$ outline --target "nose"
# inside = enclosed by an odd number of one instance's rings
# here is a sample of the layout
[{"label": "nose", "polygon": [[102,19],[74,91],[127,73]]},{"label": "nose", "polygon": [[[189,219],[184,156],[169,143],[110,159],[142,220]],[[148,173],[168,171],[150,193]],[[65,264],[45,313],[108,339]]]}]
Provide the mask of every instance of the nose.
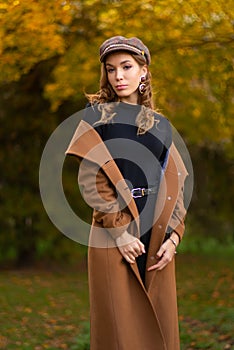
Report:
[{"label": "nose", "polygon": [[123,79],[122,69],[118,69],[120,68],[116,69],[116,80],[118,81]]}]

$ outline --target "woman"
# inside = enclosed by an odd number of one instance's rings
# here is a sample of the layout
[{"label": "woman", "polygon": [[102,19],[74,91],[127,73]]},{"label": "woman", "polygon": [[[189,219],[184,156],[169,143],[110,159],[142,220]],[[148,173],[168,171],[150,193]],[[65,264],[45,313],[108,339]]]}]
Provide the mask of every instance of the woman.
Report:
[{"label": "woman", "polygon": [[166,118],[153,111],[151,76],[149,71],[150,55],[148,48],[137,38],[128,38],[117,36],[107,40],[100,46],[101,75],[100,90],[97,94],[88,96],[90,102],[83,119],[80,123],[66,153],[77,156],[80,164],[78,181],[84,198],[93,209],[93,221],[90,234],[88,259],[91,327],[91,350],[180,350],[179,340],[174,259],[177,247],[183,235],[185,211],[183,200],[184,182],[187,172],[172,140],[172,132],[170,124]]}]

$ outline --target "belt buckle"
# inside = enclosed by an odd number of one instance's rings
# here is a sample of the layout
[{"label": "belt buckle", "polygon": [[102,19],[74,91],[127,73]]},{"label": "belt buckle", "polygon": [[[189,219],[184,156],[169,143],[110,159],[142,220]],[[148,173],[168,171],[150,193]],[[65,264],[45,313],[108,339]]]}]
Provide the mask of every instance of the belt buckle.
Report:
[{"label": "belt buckle", "polygon": [[[144,196],[144,194],[145,188],[133,188],[131,191],[131,193],[133,198],[140,198]],[[140,192],[139,194],[135,194],[136,191]]]}]

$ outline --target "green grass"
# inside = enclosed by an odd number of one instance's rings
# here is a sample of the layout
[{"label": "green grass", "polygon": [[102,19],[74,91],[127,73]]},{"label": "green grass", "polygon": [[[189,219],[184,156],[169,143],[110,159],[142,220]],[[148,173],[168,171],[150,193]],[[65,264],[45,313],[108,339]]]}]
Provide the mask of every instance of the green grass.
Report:
[{"label": "green grass", "polygon": [[0,277],[0,349],[40,350],[43,349],[71,349],[74,339],[82,328],[82,323],[88,320],[88,291],[86,271],[81,271],[74,269],[70,270],[62,268],[55,270],[36,269],[13,271],[2,271]]},{"label": "green grass", "polygon": [[[0,272],[0,349],[38,350],[49,349],[89,350],[89,329],[88,325],[89,313],[87,275],[85,268],[65,268],[59,266],[55,269],[48,269],[6,270]],[[177,279],[181,344],[181,350],[209,349],[214,350],[234,349],[234,273],[233,269],[234,263],[234,257],[205,256],[177,254]]]},{"label": "green grass", "polygon": [[177,281],[178,295],[179,313],[181,336],[181,350],[200,349],[210,349],[215,350],[230,349],[234,349],[234,268],[234,257],[228,257],[196,255],[191,256],[178,255],[177,264]]}]

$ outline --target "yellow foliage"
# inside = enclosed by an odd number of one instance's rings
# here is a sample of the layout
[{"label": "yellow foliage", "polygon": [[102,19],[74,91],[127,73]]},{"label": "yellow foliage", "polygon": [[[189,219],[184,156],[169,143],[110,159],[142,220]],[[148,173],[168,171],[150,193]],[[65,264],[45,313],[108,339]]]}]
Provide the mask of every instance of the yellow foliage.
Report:
[{"label": "yellow foliage", "polygon": [[195,108],[192,112],[192,113],[195,118],[199,118],[201,115],[201,111],[197,108]]},{"label": "yellow foliage", "polygon": [[[0,81],[4,82],[19,79],[21,75],[26,73],[37,63],[59,54],[63,54],[66,46],[64,39],[60,33],[58,23],[68,23],[67,14],[63,14],[61,3],[58,1],[49,2],[44,0],[36,1],[30,1],[24,0],[11,2],[4,0],[4,6],[0,6],[1,16],[1,25],[0,40],[2,44],[1,49],[0,72],[1,70]],[[71,20],[71,15],[69,15]]]},{"label": "yellow foliage", "polygon": [[[20,79],[23,74],[27,74],[36,64],[54,57],[60,57],[44,90],[44,94],[50,101],[54,111],[66,100],[79,99],[85,92],[95,92],[98,88],[99,70],[98,49],[102,41],[113,35],[138,36],[149,46],[152,57],[151,71],[154,78],[155,98],[158,106],[184,134],[189,135],[191,141],[210,139],[219,142],[224,138],[230,140],[233,136],[233,128],[230,121],[233,110],[233,51],[233,24],[234,8],[231,0],[200,1],[196,0],[185,1],[181,0],[85,0],[75,1],[69,0],[37,1],[19,0],[3,0],[0,4],[0,80],[2,84]],[[197,131],[196,137],[192,135],[195,127]]]}]

